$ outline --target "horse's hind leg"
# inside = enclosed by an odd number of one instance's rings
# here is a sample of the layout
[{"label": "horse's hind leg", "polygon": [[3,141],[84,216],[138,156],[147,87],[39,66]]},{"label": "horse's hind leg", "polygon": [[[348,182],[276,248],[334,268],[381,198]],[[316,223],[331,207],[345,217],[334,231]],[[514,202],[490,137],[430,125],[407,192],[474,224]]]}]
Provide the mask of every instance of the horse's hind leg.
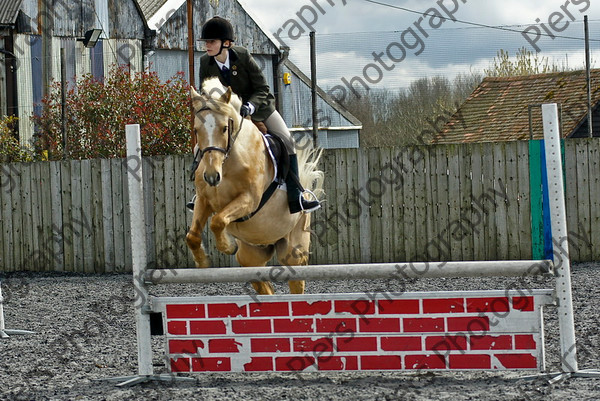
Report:
[{"label": "horse's hind leg", "polygon": [[[292,266],[307,265],[309,258],[310,234],[309,225],[310,227],[310,214],[304,214],[290,233],[286,239],[277,244],[277,254],[279,262],[283,266]],[[291,280],[288,282],[291,294],[303,294],[305,289],[305,280]]]},{"label": "horse's hind leg", "polygon": [[[236,254],[236,259],[241,266],[265,266],[266,264],[272,257],[274,252],[274,246],[261,247],[253,246],[240,241],[238,251]],[[274,290],[272,284],[269,282],[252,282],[252,285],[258,294],[263,295],[274,295]]]}]

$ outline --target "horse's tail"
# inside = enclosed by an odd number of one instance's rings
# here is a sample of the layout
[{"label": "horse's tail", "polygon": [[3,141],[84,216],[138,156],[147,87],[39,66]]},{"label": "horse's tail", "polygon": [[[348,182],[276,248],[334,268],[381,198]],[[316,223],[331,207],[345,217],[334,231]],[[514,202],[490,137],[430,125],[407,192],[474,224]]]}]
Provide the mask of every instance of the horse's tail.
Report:
[{"label": "horse's tail", "polygon": [[323,197],[324,193],[323,187],[324,175],[323,171],[319,170],[318,165],[320,159],[322,155],[322,149],[316,149],[312,147],[312,143],[308,137],[304,137],[297,142],[297,154],[299,169],[299,178],[303,187],[310,190],[320,199]]}]

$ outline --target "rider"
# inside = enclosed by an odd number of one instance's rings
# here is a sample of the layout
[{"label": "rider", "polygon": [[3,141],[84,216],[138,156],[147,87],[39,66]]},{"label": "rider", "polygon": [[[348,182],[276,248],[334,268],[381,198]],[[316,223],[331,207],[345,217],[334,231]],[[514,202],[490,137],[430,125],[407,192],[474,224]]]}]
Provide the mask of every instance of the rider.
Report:
[{"label": "rider", "polygon": [[[223,18],[216,16],[206,22],[202,27],[201,40],[205,42],[206,53],[200,58],[200,84],[204,79],[217,76],[225,86],[230,86],[234,93],[241,97],[243,104],[240,111],[242,117],[250,116],[261,132],[275,135],[283,141],[289,155],[290,167],[286,182],[290,212],[295,213],[302,211],[311,212],[319,208],[320,204],[318,200],[307,200],[301,195],[304,191],[298,180],[298,164],[294,140],[281,116],[275,109],[275,99],[259,67],[246,48],[239,46],[233,46],[234,38],[233,28],[230,22]],[[193,209],[193,204],[188,204],[188,208]]]}]

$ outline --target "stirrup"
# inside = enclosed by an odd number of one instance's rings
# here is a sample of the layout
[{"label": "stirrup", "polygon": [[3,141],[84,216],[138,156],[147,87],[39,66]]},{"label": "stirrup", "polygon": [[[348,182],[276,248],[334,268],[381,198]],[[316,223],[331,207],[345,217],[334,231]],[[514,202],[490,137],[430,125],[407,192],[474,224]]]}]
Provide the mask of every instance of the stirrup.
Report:
[{"label": "stirrup", "polygon": [[[301,211],[305,213],[310,213],[317,210],[321,207],[321,205],[316,195],[311,191],[307,189],[304,189],[304,191],[300,193],[299,198],[299,203]],[[311,202],[310,200],[304,198],[304,193],[307,193],[311,195],[314,200],[312,202],[316,202],[316,205],[312,207],[308,208],[305,209],[303,205],[303,201],[307,202]]]},{"label": "stirrup", "polygon": [[191,201],[186,204],[186,207],[189,211],[193,213],[195,204],[196,196],[197,195],[194,195]]}]

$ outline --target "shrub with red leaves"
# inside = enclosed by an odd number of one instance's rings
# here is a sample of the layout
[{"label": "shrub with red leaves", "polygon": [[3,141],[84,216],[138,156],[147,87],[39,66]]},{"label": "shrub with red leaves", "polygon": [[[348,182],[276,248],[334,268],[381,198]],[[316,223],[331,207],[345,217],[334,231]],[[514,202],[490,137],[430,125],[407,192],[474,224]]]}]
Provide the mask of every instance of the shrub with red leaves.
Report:
[{"label": "shrub with red leaves", "polygon": [[[145,71],[131,75],[126,67],[114,67],[103,83],[91,75],[87,75],[77,82],[77,87],[69,90],[66,95],[66,123],[67,145],[66,159],[106,158],[125,157],[126,152],[125,137],[125,124],[139,124],[141,129],[142,151],[145,156],[190,153],[190,127],[189,84],[184,80],[181,72],[163,84],[155,72]],[[43,100],[43,110],[40,116],[34,117],[38,133],[36,147],[40,149],[47,149],[51,160],[63,159],[60,83],[54,83],[50,92]]]}]

